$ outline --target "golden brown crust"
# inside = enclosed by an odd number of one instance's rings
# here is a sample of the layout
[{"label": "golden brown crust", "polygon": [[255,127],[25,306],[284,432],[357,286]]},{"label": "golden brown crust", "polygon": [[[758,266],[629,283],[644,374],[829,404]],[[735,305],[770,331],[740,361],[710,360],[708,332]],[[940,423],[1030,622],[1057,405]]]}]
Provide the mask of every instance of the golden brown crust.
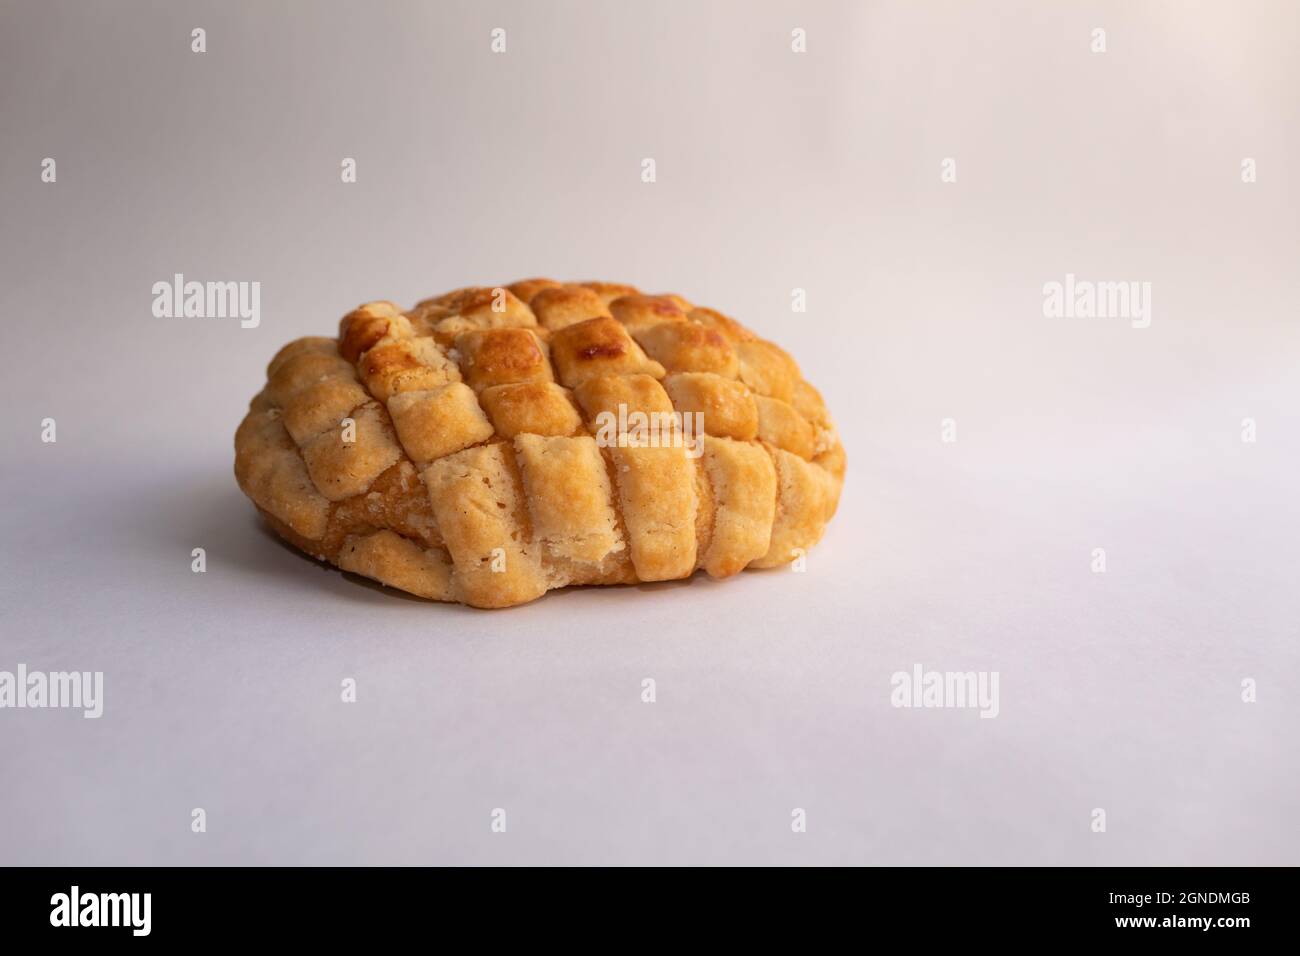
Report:
[{"label": "golden brown crust", "polygon": [[685,322],[686,313],[675,300],[667,296],[653,296],[641,294],[629,294],[613,300],[609,305],[612,315],[634,335],[665,322]]},{"label": "golden brown crust", "polygon": [[698,413],[703,417],[707,434],[744,441],[755,439],[758,433],[758,413],[755,396],[744,383],[724,378],[715,374],[687,372],[670,374],[664,380],[663,384],[677,410],[684,413]]},{"label": "golden brown crust", "polygon": [[671,294],[648,295],[622,284],[529,279],[498,287],[468,287],[425,300],[406,312],[388,300],[368,303],[343,316],[337,339],[310,337],[286,344],[268,364],[267,382],[236,434],[235,477],[279,535],[315,557],[425,598],[499,608],[530,601],[554,587],[679,579],[701,569],[716,577],[788,563],[819,539],[838,505],[845,457],[826,405],[787,353],[724,315]]},{"label": "golden brown crust", "polygon": [[454,353],[464,378],[476,392],[492,386],[530,382],[550,382],[553,376],[541,342],[530,328],[494,328],[463,332],[456,336]]},{"label": "golden brown crust", "polygon": [[543,289],[562,286],[562,284],[553,279],[545,278],[533,278],[513,283],[506,287],[518,298],[523,302],[531,306],[534,296]]},{"label": "golden brown crust", "polygon": [[609,307],[596,291],[580,286],[557,286],[542,289],[535,294],[529,303],[538,321],[543,327],[552,332],[589,319],[603,317],[612,317]]},{"label": "golden brown crust", "polygon": [[596,292],[607,305],[615,299],[625,296],[639,294],[634,286],[623,284],[594,281],[589,281],[576,284]]},{"label": "golden brown crust", "polygon": [[589,379],[600,377],[647,373],[661,379],[665,373],[662,366],[648,358],[620,322],[612,318],[599,317],[565,327],[551,336],[551,356],[556,368],[556,374],[562,384],[571,389]]}]

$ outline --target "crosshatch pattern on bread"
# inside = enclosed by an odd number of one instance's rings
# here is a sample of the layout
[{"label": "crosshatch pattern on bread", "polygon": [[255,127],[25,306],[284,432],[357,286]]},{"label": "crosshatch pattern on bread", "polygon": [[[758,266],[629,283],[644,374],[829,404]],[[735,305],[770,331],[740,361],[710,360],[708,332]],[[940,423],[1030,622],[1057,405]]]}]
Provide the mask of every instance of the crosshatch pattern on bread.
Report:
[{"label": "crosshatch pattern on bread", "polygon": [[[717,578],[787,564],[820,539],[838,504],[845,468],[845,453],[822,399],[787,352],[724,315],[671,294],[647,295],[628,285],[531,279],[500,287],[470,287],[422,301],[409,311],[385,300],[363,305],[341,319],[338,338],[310,337],[290,342],[270,360],[266,382],[236,433],[235,473],[240,486],[280,536],[319,559],[421,597],[494,609],[528,602],[557,587],[679,580],[701,569]],[[645,430],[647,421],[665,426],[658,436]]]}]

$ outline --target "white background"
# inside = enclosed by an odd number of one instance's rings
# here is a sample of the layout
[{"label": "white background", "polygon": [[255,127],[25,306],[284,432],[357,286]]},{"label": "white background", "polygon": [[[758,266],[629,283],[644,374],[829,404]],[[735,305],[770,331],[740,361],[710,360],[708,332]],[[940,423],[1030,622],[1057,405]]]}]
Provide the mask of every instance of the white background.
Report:
[{"label": "white background", "polygon": [[[0,863],[644,863],[1135,864],[1300,863],[1298,604],[1300,128],[1297,7],[1289,3],[126,3],[8,2],[0,10],[0,343],[5,362],[0,542],[0,669],[104,671],[103,718],[66,711],[0,710]],[[628,281],[724,310],[791,349],[839,421],[850,464],[840,512],[804,572],[555,593],[530,606],[495,613],[419,602],[312,563],[264,532],[232,478],[232,435],[276,348],[297,335],[328,334],[354,304],[539,275]],[[1000,672],[1000,715],[890,707],[890,674],[914,666]],[[150,286],[178,271],[191,279],[261,281],[263,321],[154,319]],[[1152,321],[1044,318],[1042,285],[1065,277],[1152,283]],[[508,53],[489,52],[491,28],[507,29]],[[358,183],[340,183],[342,158],[357,158]],[[807,289],[808,313],[790,313],[792,288]],[[207,29],[208,53],[189,52],[194,26]],[[641,158],[656,158],[658,183],[640,182]],[[57,419],[57,444],[40,442],[42,418]],[[807,29],[808,53],[790,52],[793,28]],[[193,547],[207,549],[208,572],[190,572]],[[1242,158],[1257,160],[1258,183],[1241,183]],[[794,807],[807,809],[808,833],[790,832]],[[39,180],[45,156],[57,159],[58,183]],[[207,833],[190,832],[192,808],[207,810]],[[1107,810],[1107,833],[1090,832],[1092,808]],[[358,703],[339,701],[345,677],[357,679]],[[642,678],[657,680],[658,702],[641,703]],[[957,160],[957,183],[939,181],[944,157]],[[1107,53],[1090,53],[1093,28],[1106,29]],[[1242,679],[1258,681],[1258,702],[1241,702]],[[508,811],[506,834],[488,828],[496,807]],[[1242,419],[1257,421],[1258,441],[1241,442]],[[1106,574],[1089,570],[1096,547],[1107,550]]]}]

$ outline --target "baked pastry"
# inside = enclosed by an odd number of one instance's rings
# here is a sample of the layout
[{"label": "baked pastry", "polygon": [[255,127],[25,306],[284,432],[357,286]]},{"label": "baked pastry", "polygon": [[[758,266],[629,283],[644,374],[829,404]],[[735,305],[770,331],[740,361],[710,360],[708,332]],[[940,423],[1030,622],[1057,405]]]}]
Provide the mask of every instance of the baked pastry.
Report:
[{"label": "baked pastry", "polygon": [[826,406],[788,354],[717,311],[694,306],[677,295],[644,295],[631,286],[532,279],[505,286],[464,288],[421,302],[409,311],[385,300],[361,306],[342,318],[338,338],[303,338],[285,345],[269,363],[266,386],[254,399],[235,437],[237,482],[281,537],[321,560],[422,597],[488,608],[517,605],[569,584],[617,584],[686,578],[700,568],[716,578],[787,563],[820,538],[838,503],[846,459]]}]

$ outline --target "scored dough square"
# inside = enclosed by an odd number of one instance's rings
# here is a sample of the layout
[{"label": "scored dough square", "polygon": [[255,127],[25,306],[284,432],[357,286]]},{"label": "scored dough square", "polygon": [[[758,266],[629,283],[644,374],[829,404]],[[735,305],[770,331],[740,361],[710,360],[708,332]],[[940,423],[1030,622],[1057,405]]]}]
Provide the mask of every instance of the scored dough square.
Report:
[{"label": "scored dough square", "polygon": [[354,377],[355,373],[350,364],[340,357],[335,349],[328,351],[313,349],[307,349],[292,355],[276,364],[275,372],[268,377],[267,391],[270,398],[276,405],[283,407],[299,392],[323,379],[336,376]]},{"label": "scored dough square", "polygon": [[537,323],[532,311],[507,288],[469,288],[450,295],[444,302],[434,301],[448,306],[454,310],[455,314],[440,320],[433,326],[435,334],[447,341],[466,331],[505,328],[534,328]]},{"label": "scored dough square", "polygon": [[388,408],[402,445],[413,461],[420,462],[433,460],[487,440],[493,433],[493,428],[480,408],[473,391],[466,384],[457,382],[436,389],[401,393],[389,399]]},{"label": "scored dough square", "polygon": [[699,413],[703,415],[704,429],[706,434],[746,441],[756,438],[758,427],[758,412],[753,395],[744,383],[709,373],[690,373],[673,373],[665,378],[663,384],[675,407],[680,413]]},{"label": "scored dough square", "polygon": [[521,493],[504,444],[498,443],[468,449],[435,461],[424,470],[423,476],[434,515],[455,567],[460,599],[482,607],[498,607],[521,603],[539,597],[548,587],[536,554],[523,536]]},{"label": "scored dough square", "polygon": [[618,494],[628,534],[631,558],[638,577],[645,582],[688,577],[694,569],[697,555],[695,524],[697,501],[693,463],[681,447],[608,448],[613,462]]},{"label": "scored dough square", "polygon": [[624,408],[624,417],[634,412],[655,413],[671,416],[675,409],[665,390],[655,378],[645,374],[618,376],[604,376],[585,380],[575,388],[574,393],[591,427],[599,427],[602,416],[611,416],[618,422],[620,406]]},{"label": "scored dough square", "polygon": [[304,354],[311,353],[338,356],[339,350],[336,340],[319,336],[297,338],[279,349],[266,368],[268,383],[284,365],[292,359]]},{"label": "scored dough square", "polygon": [[552,381],[551,369],[541,342],[531,330],[519,328],[470,331],[459,335],[455,338],[455,348],[459,358],[459,364],[465,379],[476,392],[491,386],[533,381]]},{"label": "scored dough square", "polygon": [[834,423],[820,393],[808,382],[801,380],[794,387],[792,404],[799,415],[809,422],[813,430],[813,460],[817,461],[819,456],[836,448],[839,442]]},{"label": "scored dough square", "polygon": [[610,317],[611,313],[604,301],[595,291],[581,286],[555,286],[538,291],[529,304],[543,328],[553,331],[597,317]]},{"label": "scored dough square", "polygon": [[702,563],[707,573],[716,578],[736,574],[751,562],[764,556],[770,548],[770,535],[776,507],[776,472],[771,458],[761,446],[722,438],[711,437],[705,440],[703,462],[713,494],[715,512],[712,537]]},{"label": "scored dough square", "polygon": [[770,342],[756,340],[739,343],[735,346],[739,361],[739,373],[741,380],[759,395],[776,398],[789,402],[793,399],[794,386],[801,376],[798,367],[790,356],[782,349]]},{"label": "scored dough square", "polygon": [[755,398],[759,418],[758,435],[760,439],[806,459],[811,459],[814,452],[815,431],[812,425],[808,422],[788,403],[776,399],[759,396]]},{"label": "scored dough square", "polygon": [[462,317],[480,323],[482,328],[528,327],[537,325],[530,308],[525,304],[506,287],[487,287],[467,291],[455,305]]},{"label": "scored dough square", "polygon": [[572,388],[588,379],[608,375],[622,375],[645,373],[657,378],[663,378],[664,370],[660,364],[647,358],[623,326],[616,319],[602,317],[570,325],[553,333],[550,344],[552,357],[559,380],[563,385]]},{"label": "scored dough square", "polygon": [[342,425],[332,428],[309,441],[301,450],[312,481],[324,496],[331,501],[339,501],[366,491],[378,476],[401,458],[402,451],[393,437],[384,411],[378,403],[369,402],[353,412],[354,441],[344,441],[345,431]]},{"label": "scored dough square", "polygon": [[254,498],[259,507],[306,539],[319,539],[326,533],[331,504],[314,486],[300,453],[283,426],[281,417],[271,405],[259,408],[255,405],[240,425],[236,435],[236,470],[241,484]]},{"label": "scored dough square", "polygon": [[639,294],[639,290],[633,286],[625,284],[598,281],[579,282],[582,287],[590,289],[596,293],[608,305],[613,301],[619,298]]},{"label": "scored dough square", "polygon": [[413,333],[412,326],[396,305],[389,301],[376,301],[361,306],[340,320],[339,352],[347,360],[354,363],[367,351],[382,341],[409,338]]},{"label": "scored dough square", "polygon": [[736,378],[739,368],[736,354],[724,336],[717,330],[688,321],[677,322],[667,321],[633,334],[648,356],[659,362],[670,372],[711,372],[727,378]]},{"label": "scored dough square", "polygon": [[384,401],[396,393],[434,389],[460,380],[460,374],[433,338],[421,337],[383,342],[367,351],[360,360],[359,369],[363,381],[376,399]]},{"label": "scored dough square", "polygon": [[666,296],[634,294],[617,299],[610,303],[610,310],[614,317],[627,328],[630,333],[635,335],[644,330],[664,322],[681,322],[686,320],[686,314],[675,301]]},{"label": "scored dough square", "polygon": [[370,396],[352,376],[337,375],[322,380],[296,393],[284,406],[284,425],[297,444],[302,445],[329,429],[338,426],[343,418],[354,409],[370,400]]},{"label": "scored dough square", "polygon": [[422,548],[412,541],[386,529],[364,536],[354,536],[345,541],[339,552],[338,565],[344,570],[359,574],[422,597],[437,600],[452,600],[451,567],[447,557],[439,551]]},{"label": "scored dough square", "polygon": [[791,403],[799,414],[819,429],[829,429],[833,427],[828,410],[822,397],[815,387],[806,381],[800,380],[795,386]]},{"label": "scored dough square", "polygon": [[506,286],[520,301],[532,307],[532,300],[542,289],[558,287],[563,284],[553,279],[539,277],[519,281]]},{"label": "scored dough square", "polygon": [[734,346],[742,341],[755,341],[755,335],[735,320],[713,309],[702,307],[696,307],[687,312],[691,321],[717,331]]},{"label": "scored dough square", "polygon": [[830,508],[827,498],[828,480],[824,471],[793,454],[774,447],[770,452],[776,471],[777,490],[776,511],[772,527],[770,546],[766,554],[751,562],[750,566],[757,568],[775,567],[789,562],[818,541],[824,530]]},{"label": "scored dough square", "polygon": [[612,506],[610,485],[605,462],[593,437],[544,437],[521,433],[515,440],[534,536],[553,557],[593,564],[599,563],[610,553],[623,548]]},{"label": "scored dough square", "polygon": [[570,397],[568,390],[552,382],[531,382],[495,386],[483,389],[479,397],[498,434],[508,439],[523,433],[551,436],[566,436],[574,434],[582,425],[582,420]]}]

